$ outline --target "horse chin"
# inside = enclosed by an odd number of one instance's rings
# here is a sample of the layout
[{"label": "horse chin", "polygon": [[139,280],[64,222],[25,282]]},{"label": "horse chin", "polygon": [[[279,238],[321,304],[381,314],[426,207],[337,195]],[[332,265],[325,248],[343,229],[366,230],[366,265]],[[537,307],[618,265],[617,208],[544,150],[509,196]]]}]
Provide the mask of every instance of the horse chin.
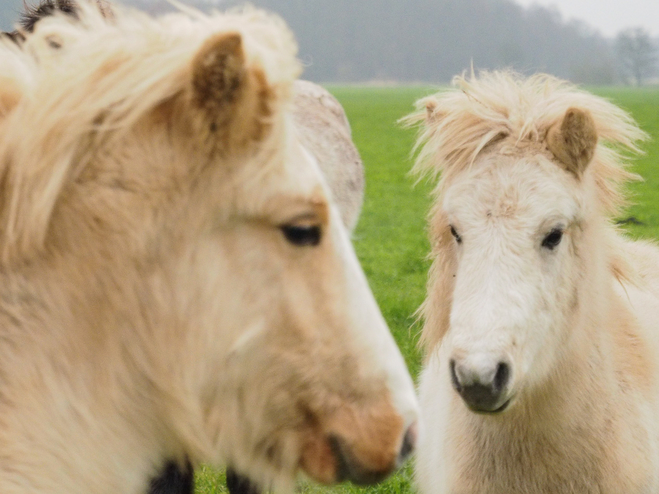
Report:
[{"label": "horse chin", "polygon": [[503,414],[507,410],[508,410],[513,401],[514,397],[510,397],[500,405],[492,409],[478,408],[470,405],[465,402],[465,403],[470,411],[482,415],[499,415]]},{"label": "horse chin", "polygon": [[364,486],[374,484],[383,480],[399,466],[398,462],[392,462],[380,468],[369,468],[360,461],[345,441],[336,436],[330,435],[308,443],[304,449],[301,460],[301,468],[308,476],[317,482],[328,485],[350,480],[354,484]]}]

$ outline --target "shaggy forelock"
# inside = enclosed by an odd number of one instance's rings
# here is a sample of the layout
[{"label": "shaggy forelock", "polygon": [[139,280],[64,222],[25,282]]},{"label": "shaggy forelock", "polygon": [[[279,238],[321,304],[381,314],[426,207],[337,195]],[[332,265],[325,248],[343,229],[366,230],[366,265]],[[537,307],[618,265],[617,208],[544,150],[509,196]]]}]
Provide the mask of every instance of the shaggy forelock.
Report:
[{"label": "shaggy forelock", "polygon": [[[647,137],[626,112],[604,99],[580,90],[571,84],[548,75],[536,75],[529,78],[503,71],[456,77],[451,88],[419,101],[416,112],[402,120],[407,125],[421,127],[415,150],[418,155],[413,171],[420,176],[441,177],[435,190],[435,203],[429,215],[433,262],[427,285],[428,295],[418,313],[426,321],[420,342],[428,351],[439,344],[448,330],[455,271],[454,243],[448,228],[448,220],[441,206],[441,195],[458,175],[487,153],[515,154],[520,156],[536,154],[550,155],[546,142],[548,130],[563,119],[569,108],[585,109],[593,116],[599,140],[593,159],[586,172],[592,174],[596,190],[594,196],[599,202],[599,210],[610,218],[617,214],[625,203],[624,184],[638,177],[627,170],[625,153],[641,153],[637,142]],[[634,271],[621,255],[610,255],[610,268],[616,279],[635,280]]]},{"label": "shaggy forelock", "polygon": [[[113,7],[112,15],[106,18],[96,4],[79,4],[76,18],[59,13],[41,20],[19,50],[10,39],[0,40],[0,104],[6,98],[5,91],[11,87],[19,101],[11,112],[0,107],[0,170],[4,184],[0,224],[3,235],[2,257],[4,261],[29,248],[43,243],[54,204],[64,184],[73,179],[87,166],[96,147],[94,143],[103,142],[129,128],[160,104],[185,91],[190,83],[190,65],[195,54],[210,36],[225,32],[241,33],[247,65],[259,66],[273,91],[275,104],[289,100],[292,83],[299,74],[300,66],[296,59],[297,46],[291,33],[279,18],[254,9],[206,15],[191,9],[155,19],[139,12]],[[35,183],[40,192],[34,195]]]},{"label": "shaggy forelock", "polygon": [[471,165],[489,145],[500,142],[508,149],[540,148],[545,146],[544,142],[550,127],[561,120],[570,107],[588,110],[594,119],[599,141],[590,169],[595,176],[603,209],[611,215],[616,214],[624,202],[623,184],[637,176],[627,171],[624,157],[620,149],[639,154],[638,141],[647,137],[628,113],[604,99],[580,90],[573,85],[549,75],[541,74],[526,78],[512,72],[483,72],[476,76],[457,76],[453,81],[453,87],[417,102],[417,111],[403,120],[404,124],[421,126],[415,150],[419,151],[413,171],[420,176],[442,176],[438,192],[444,182]]}]

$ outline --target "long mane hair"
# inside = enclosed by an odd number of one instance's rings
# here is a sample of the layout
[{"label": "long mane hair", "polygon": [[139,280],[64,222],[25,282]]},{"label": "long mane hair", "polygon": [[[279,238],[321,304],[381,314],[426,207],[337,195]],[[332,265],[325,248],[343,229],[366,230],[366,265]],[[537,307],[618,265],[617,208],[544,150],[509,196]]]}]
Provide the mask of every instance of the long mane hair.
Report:
[{"label": "long mane hair", "polygon": [[640,154],[637,142],[647,137],[628,113],[604,99],[588,93],[567,82],[545,74],[540,74],[527,78],[510,71],[482,72],[477,78],[472,72],[470,78],[464,75],[454,78],[452,88],[421,100],[417,103],[417,111],[403,120],[406,125],[422,125],[415,148],[418,152],[414,170],[418,175],[442,176],[442,181],[463,170],[475,161],[481,152],[493,143],[502,141],[503,150],[543,143],[551,126],[561,119],[569,107],[587,108],[594,119],[599,140],[594,159],[590,166],[598,178],[599,198],[607,211],[613,216],[624,203],[623,184],[637,177],[628,171],[624,150]]},{"label": "long mane hair", "polygon": [[82,2],[76,6],[76,16],[59,11],[39,21],[33,34],[26,37],[20,48],[8,37],[0,39],[0,178],[2,190],[0,202],[0,259],[4,262],[28,254],[43,244],[55,203],[64,185],[77,177],[91,160],[97,143],[118,135],[160,104],[185,90],[191,60],[209,34],[223,31],[241,33],[247,58],[257,59],[276,93],[274,100],[287,100],[292,82],[300,72],[299,64],[292,55],[297,51],[293,37],[279,18],[253,10],[207,16],[190,10],[190,17],[173,14],[156,19],[135,11],[126,16],[122,8],[114,8],[109,19],[96,4]]}]

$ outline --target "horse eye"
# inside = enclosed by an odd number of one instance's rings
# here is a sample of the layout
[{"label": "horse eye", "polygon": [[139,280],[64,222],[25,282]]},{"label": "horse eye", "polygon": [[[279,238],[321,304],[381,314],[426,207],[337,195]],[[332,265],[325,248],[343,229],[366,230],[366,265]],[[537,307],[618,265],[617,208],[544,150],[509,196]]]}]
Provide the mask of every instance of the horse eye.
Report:
[{"label": "horse eye", "polygon": [[462,239],[454,227],[455,226],[450,225],[450,230],[452,235],[459,244],[462,242]]},{"label": "horse eye", "polygon": [[319,225],[302,226],[298,225],[284,225],[280,227],[287,241],[296,246],[317,246],[320,242],[322,235],[322,231]]},{"label": "horse eye", "polygon": [[563,234],[563,230],[556,228],[546,235],[542,242],[542,247],[552,250],[561,242]]}]

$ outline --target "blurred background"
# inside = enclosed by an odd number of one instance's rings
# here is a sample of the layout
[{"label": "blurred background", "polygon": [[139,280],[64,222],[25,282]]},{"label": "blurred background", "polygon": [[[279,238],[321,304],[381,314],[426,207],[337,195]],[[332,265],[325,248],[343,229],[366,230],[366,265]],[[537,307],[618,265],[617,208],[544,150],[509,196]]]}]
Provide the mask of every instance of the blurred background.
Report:
[{"label": "blurred background", "polygon": [[[304,78],[323,83],[423,83],[442,84],[450,81],[452,76],[470,68],[472,61],[475,69],[513,68],[522,73],[545,72],[580,83],[591,85],[646,85],[659,83],[658,55],[659,35],[659,0],[469,0],[252,0],[251,3],[279,13],[294,30],[300,45],[300,55],[306,67]],[[22,0],[0,0],[0,28],[11,30],[23,8]],[[234,0],[183,0],[203,10],[223,9],[242,3]],[[163,0],[130,0],[124,2],[154,13],[173,8]]]}]

